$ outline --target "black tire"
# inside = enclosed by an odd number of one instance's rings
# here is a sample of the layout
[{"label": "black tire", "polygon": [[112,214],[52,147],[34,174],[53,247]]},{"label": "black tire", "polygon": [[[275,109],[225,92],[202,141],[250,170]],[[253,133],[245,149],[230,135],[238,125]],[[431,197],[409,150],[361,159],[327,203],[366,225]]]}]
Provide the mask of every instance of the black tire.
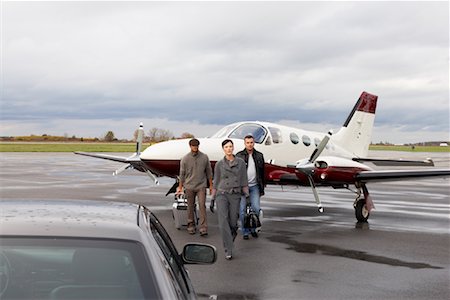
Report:
[{"label": "black tire", "polygon": [[365,205],[366,204],[364,199],[362,199],[357,202],[355,206],[355,216],[358,222],[367,222],[368,219],[370,215]]}]

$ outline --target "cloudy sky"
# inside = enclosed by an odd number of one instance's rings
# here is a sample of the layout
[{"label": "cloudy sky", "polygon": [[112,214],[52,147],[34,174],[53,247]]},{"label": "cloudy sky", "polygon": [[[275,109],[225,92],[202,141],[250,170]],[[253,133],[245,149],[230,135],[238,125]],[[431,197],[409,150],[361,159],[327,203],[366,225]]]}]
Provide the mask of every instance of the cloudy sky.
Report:
[{"label": "cloudy sky", "polygon": [[265,120],[317,131],[340,128],[363,90],[379,96],[376,120],[372,140],[399,143],[449,139],[449,2],[335,2],[185,2],[106,2],[39,2],[1,1],[1,111],[0,136],[53,134],[83,137],[101,137],[110,129],[119,138],[131,138],[141,120],[147,130],[154,127],[171,130],[176,136],[188,131],[199,137],[210,135],[228,123],[244,120]]}]

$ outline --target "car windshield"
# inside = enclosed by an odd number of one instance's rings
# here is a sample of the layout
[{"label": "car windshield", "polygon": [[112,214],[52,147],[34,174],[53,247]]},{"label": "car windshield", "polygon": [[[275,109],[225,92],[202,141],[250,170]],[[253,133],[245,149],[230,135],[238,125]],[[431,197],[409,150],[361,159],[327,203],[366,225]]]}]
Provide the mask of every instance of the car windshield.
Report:
[{"label": "car windshield", "polygon": [[146,263],[148,260],[141,245],[135,242],[114,240],[53,238],[24,238],[1,238],[0,261],[0,299],[135,299],[160,298],[160,293],[156,286],[155,276]]}]

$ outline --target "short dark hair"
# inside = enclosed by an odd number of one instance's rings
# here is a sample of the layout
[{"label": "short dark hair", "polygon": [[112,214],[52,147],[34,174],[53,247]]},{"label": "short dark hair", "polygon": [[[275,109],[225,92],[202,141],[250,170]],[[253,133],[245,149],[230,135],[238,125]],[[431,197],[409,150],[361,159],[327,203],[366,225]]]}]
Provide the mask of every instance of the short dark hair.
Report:
[{"label": "short dark hair", "polygon": [[234,145],[233,141],[230,139],[225,139],[222,143],[222,149],[227,143],[231,142],[232,145]]},{"label": "short dark hair", "polygon": [[193,139],[190,140],[189,143],[190,146],[199,146],[200,143],[198,139],[193,138]]},{"label": "short dark hair", "polygon": [[244,138],[244,140],[249,139],[254,139],[254,138],[250,133],[248,136],[247,134]]}]

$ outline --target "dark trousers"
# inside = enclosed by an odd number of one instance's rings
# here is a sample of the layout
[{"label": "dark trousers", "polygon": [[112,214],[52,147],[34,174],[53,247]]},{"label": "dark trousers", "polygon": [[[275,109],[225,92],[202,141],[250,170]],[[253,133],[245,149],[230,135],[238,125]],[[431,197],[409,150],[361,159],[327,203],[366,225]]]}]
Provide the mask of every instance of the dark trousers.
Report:
[{"label": "dark trousers", "polygon": [[216,197],[216,200],[218,215],[219,226],[222,237],[225,252],[227,255],[231,255],[234,247],[234,243],[233,242],[234,238],[237,234],[238,226],[237,222],[239,217],[239,213],[240,201],[241,195],[237,193],[232,194],[222,193],[224,194],[219,193]]}]

